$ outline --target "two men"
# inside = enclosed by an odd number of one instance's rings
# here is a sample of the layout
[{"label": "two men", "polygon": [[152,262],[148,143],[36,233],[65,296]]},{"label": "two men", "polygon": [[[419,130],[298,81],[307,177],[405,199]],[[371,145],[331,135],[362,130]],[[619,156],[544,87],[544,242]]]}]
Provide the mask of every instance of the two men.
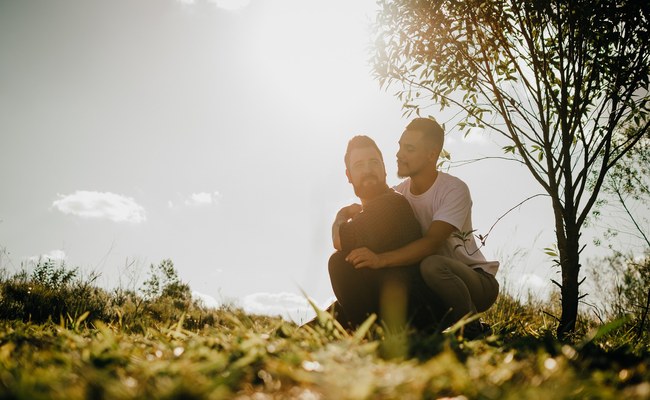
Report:
[{"label": "two men", "polygon": [[380,315],[387,324],[403,324],[407,318],[423,327],[430,325],[436,319],[428,318],[427,305],[436,301],[421,278],[417,262],[374,270],[367,268],[357,268],[347,260],[352,251],[361,248],[376,252],[386,252],[398,249],[422,237],[420,226],[408,202],[403,196],[387,186],[385,167],[381,153],[374,141],[366,136],[356,136],[349,141],[345,157],[346,175],[361,203],[344,207],[338,212],[332,228],[333,245],[338,251],[330,257],[329,270],[333,290],[337,298],[338,307],[335,311],[337,318],[344,326],[353,327],[359,325],[372,313]]},{"label": "two men", "polygon": [[[332,285],[343,314],[351,325],[358,324],[358,315],[364,313],[378,312],[376,303],[368,305],[367,295],[356,296],[365,280],[376,279],[385,287],[387,281],[398,279],[406,293],[408,318],[414,327],[423,328],[436,323],[445,328],[467,315],[487,310],[496,300],[499,286],[495,278],[499,264],[495,261],[488,262],[480,251],[472,235],[471,207],[472,201],[466,184],[457,178],[437,170],[438,159],[444,143],[444,131],[434,120],[417,117],[407,126],[400,139],[397,156],[398,176],[406,179],[394,188],[408,201],[419,224],[421,238],[400,236],[403,242],[391,241],[392,246],[370,245],[370,238],[401,229],[399,224],[391,224],[383,229],[367,228],[363,240],[351,243],[353,248],[337,247],[337,239],[340,247],[348,225],[366,226],[359,218],[366,212],[365,192],[355,192],[362,200],[362,206],[348,206],[339,211],[333,227],[333,240],[339,251],[330,258],[329,268]],[[352,164],[346,163],[346,173],[351,183],[369,187],[369,181],[354,179]],[[466,326],[466,337],[481,334],[481,325],[477,320]],[[342,283],[341,269],[347,271],[345,277],[350,283]],[[401,278],[384,278],[388,272]],[[411,224],[404,215],[400,220],[405,224]],[[382,160],[383,184],[385,188],[385,173]]]}]

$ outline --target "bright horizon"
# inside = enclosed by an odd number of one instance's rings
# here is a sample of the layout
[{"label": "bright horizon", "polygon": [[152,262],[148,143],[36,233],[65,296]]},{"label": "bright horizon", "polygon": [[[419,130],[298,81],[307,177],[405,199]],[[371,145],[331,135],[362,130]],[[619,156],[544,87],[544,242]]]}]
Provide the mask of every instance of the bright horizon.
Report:
[{"label": "bright horizon", "polygon": [[[374,0],[309,3],[296,0],[231,0],[44,1],[7,1],[0,3],[0,206],[0,266],[16,273],[21,264],[43,257],[66,261],[66,265],[102,274],[98,284],[109,287],[145,279],[149,266],[171,258],[183,280],[203,299],[237,303],[249,311],[309,317],[302,291],[324,305],[332,296],[326,265],[331,252],[330,226],[337,209],[356,200],[344,174],[343,155],[348,138],[363,133],[375,139],[383,153],[390,185],[397,184],[395,157],[399,137],[409,119],[403,118],[400,102],[373,79],[369,63],[371,39],[369,25],[375,14]],[[545,294],[551,289],[552,263],[542,250],[555,242],[549,199],[536,198],[503,218],[490,235],[484,255],[502,262],[499,282]],[[498,161],[486,161],[453,168],[450,172],[468,182],[474,202],[474,228],[484,234],[501,215],[521,201],[542,191],[522,166]],[[453,127],[447,127],[446,147],[455,161],[501,155],[499,139],[480,132],[465,138]],[[589,230],[581,242],[588,246],[583,259],[608,253],[592,244]],[[453,119],[450,111],[431,111],[441,123]]]}]

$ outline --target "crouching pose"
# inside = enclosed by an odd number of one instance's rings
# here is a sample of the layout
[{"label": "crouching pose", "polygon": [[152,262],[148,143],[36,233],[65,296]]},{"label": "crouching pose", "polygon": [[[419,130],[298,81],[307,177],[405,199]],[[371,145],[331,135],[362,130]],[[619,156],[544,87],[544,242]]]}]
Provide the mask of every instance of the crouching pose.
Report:
[{"label": "crouching pose", "polygon": [[365,268],[350,261],[350,251],[361,248],[380,253],[394,251],[422,237],[421,227],[405,197],[387,186],[385,168],[381,152],[373,140],[366,136],[356,136],[349,141],[345,157],[346,175],[361,203],[344,207],[337,213],[332,229],[332,240],[337,251],[329,259],[329,271],[332,287],[337,300],[334,306],[337,319],[344,327],[353,328],[359,325],[373,312],[387,325],[403,326],[406,322],[417,329],[435,328],[440,315],[436,313],[442,309],[440,301],[427,285],[420,272],[419,259],[378,269]]},{"label": "crouching pose", "polygon": [[[350,252],[345,259],[358,270],[381,271],[403,265],[419,264],[422,278],[428,288],[442,301],[434,306],[446,315],[442,328],[450,325],[465,316],[486,310],[496,301],[499,285],[495,278],[499,263],[495,261],[487,261],[478,247],[473,235],[471,212],[472,202],[467,185],[459,178],[437,170],[438,159],[443,147],[444,133],[438,122],[427,118],[416,118],[407,126],[400,139],[397,156],[398,176],[406,179],[394,188],[402,193],[411,206],[419,223],[423,236],[399,248],[392,250],[377,250],[362,244]],[[465,336],[474,337],[484,333],[484,326],[476,320],[466,326]]]}]

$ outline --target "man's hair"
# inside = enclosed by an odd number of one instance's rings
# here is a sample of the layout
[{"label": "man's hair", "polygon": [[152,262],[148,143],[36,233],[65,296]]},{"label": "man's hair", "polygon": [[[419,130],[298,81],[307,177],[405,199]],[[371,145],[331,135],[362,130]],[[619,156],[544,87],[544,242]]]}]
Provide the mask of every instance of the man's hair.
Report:
[{"label": "man's hair", "polygon": [[415,130],[423,132],[424,138],[432,144],[442,150],[444,143],[444,131],[442,127],[433,119],[427,118],[415,118],[407,125],[406,130]]},{"label": "man's hair", "polygon": [[382,153],[376,144],[374,140],[367,136],[363,135],[358,135],[349,140],[344,158],[344,161],[347,169],[349,169],[349,164],[351,151],[354,149],[370,147],[376,149],[379,154],[380,158],[383,164],[383,158]]}]

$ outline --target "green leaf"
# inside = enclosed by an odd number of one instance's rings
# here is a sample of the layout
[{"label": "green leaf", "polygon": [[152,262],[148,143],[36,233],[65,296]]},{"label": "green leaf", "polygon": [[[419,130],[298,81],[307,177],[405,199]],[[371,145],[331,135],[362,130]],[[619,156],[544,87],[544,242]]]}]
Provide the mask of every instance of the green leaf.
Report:
[{"label": "green leaf", "polygon": [[373,313],[374,314],[371,314],[355,332],[353,336],[353,342],[358,343],[365,337],[369,330],[376,320],[377,316]]},{"label": "green leaf", "polygon": [[547,247],[548,248],[544,248],[544,253],[552,257],[558,257],[557,250],[553,248]]},{"label": "green leaf", "polygon": [[75,322],[75,326],[79,327],[81,323],[87,319],[91,312],[87,311],[80,316],[79,316]]},{"label": "green leaf", "polygon": [[582,343],[582,346],[586,345],[586,344],[602,338],[609,334],[611,332],[621,327],[632,320],[634,318],[631,316],[624,316],[608,323],[601,325],[596,328],[591,330],[585,337]]}]

